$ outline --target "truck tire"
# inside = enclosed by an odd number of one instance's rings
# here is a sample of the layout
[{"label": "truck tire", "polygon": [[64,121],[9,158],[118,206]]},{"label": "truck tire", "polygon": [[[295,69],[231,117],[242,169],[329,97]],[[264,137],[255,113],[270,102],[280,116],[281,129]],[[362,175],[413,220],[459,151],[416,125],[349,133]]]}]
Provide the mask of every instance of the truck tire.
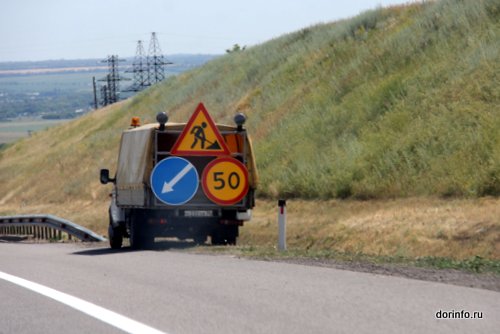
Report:
[{"label": "truck tire", "polygon": [[130,213],[130,247],[133,249],[147,249],[152,247],[154,243],[154,237],[149,229],[147,229],[142,220],[143,216],[137,212],[135,213]]},{"label": "truck tire", "polygon": [[236,245],[236,242],[238,234],[238,225],[231,225],[223,226],[221,225],[212,231],[211,238],[211,245]]},{"label": "truck tire", "polygon": [[124,234],[123,227],[122,225],[114,226],[113,225],[113,217],[111,213],[111,208],[108,212],[109,219],[108,236],[110,247],[113,249],[120,249],[122,246]]},{"label": "truck tire", "polygon": [[193,237],[193,240],[196,245],[204,245],[207,239],[207,236],[205,235],[197,235]]},{"label": "truck tire", "polygon": [[114,227],[113,227],[111,223],[108,228],[108,235],[110,246],[113,249],[119,249],[122,247],[123,237],[123,230],[122,226]]}]

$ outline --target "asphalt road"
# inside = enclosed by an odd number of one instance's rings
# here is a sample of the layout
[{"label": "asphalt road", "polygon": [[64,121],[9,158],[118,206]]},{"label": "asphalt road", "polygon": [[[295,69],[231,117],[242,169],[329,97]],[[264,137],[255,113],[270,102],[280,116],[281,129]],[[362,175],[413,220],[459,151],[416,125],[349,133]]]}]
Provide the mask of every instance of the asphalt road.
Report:
[{"label": "asphalt road", "polygon": [[[208,333],[464,333],[495,333],[500,327],[500,293],[492,291],[327,268],[249,260],[225,256],[191,254],[174,250],[146,251],[111,251],[102,243],[90,248],[81,244],[32,244],[0,243],[0,333],[123,333],[122,329],[97,318],[109,311],[115,312],[114,320],[123,324],[131,332],[144,333],[144,328],[134,329],[121,316],[152,329],[171,334]],[[100,308],[94,318],[75,308],[11,281],[9,277],[26,280],[64,293],[65,298],[76,297]],[[437,319],[435,314],[439,312],[454,312],[455,319]],[[482,319],[456,319],[457,316],[474,316],[474,311]],[[57,293],[50,289],[48,295]]]}]

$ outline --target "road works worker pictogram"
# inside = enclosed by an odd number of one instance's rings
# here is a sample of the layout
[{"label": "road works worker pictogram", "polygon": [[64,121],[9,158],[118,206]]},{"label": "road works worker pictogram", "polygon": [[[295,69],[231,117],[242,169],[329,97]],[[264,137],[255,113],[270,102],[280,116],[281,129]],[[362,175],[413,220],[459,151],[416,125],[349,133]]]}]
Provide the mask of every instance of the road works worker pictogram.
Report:
[{"label": "road works worker pictogram", "polygon": [[206,122],[202,122],[201,126],[197,126],[193,127],[189,134],[194,134],[194,141],[192,145],[191,146],[192,149],[196,147],[197,143],[200,142],[201,149],[205,148],[206,137],[204,131],[204,130],[207,126]]},{"label": "road works worker pictogram", "polygon": [[200,103],[188,122],[186,126],[173,146],[171,152],[172,155],[198,155],[213,156],[230,155],[230,152],[225,142],[215,124],[202,103]]}]

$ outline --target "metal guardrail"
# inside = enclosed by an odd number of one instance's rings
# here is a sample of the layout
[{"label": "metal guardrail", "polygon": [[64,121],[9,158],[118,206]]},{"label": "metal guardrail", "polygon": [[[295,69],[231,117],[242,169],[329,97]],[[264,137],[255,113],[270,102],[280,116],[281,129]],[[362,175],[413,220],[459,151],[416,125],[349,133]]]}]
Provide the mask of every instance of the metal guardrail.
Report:
[{"label": "metal guardrail", "polygon": [[106,239],[87,229],[63,218],[51,215],[18,215],[14,216],[0,216],[0,235],[30,235],[37,239],[52,240],[62,240],[62,232],[66,233],[70,241],[73,236],[83,241],[106,241]]}]

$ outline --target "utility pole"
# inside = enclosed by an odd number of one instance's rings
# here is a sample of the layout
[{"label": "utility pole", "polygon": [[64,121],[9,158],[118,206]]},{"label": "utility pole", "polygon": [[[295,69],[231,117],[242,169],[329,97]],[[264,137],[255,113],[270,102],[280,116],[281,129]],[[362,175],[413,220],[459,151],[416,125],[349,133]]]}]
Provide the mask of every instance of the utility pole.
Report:
[{"label": "utility pole", "polygon": [[[119,59],[117,55],[111,55],[106,59],[102,61],[108,64],[109,71],[106,77],[98,81],[105,81],[106,83],[105,93],[105,98],[103,99],[104,105],[115,103],[119,100],[119,81],[126,80],[130,80],[126,78],[120,77],[118,69],[118,62],[125,60]],[[103,91],[101,88],[101,94]]]},{"label": "utility pole", "polygon": [[161,51],[159,43],[155,32],[152,32],[151,40],[150,41],[148,55],[149,80],[150,85],[157,83],[164,80],[165,76],[164,71],[164,66],[173,63],[165,61]]},{"label": "utility pole", "polygon": [[104,85],[100,87],[101,99],[101,104],[102,106],[106,106],[110,103],[109,102],[108,86]]},{"label": "utility pole", "polygon": [[94,102],[94,109],[98,109],[97,93],[96,88],[96,80],[94,75],[93,78],[93,86]]},{"label": "utility pole", "polygon": [[137,42],[136,53],[132,67],[132,71],[126,71],[129,73],[133,73],[133,82],[131,86],[124,91],[133,91],[135,92],[140,91],[151,85],[149,78],[149,72],[148,63],[144,51],[143,42],[140,40]]}]

